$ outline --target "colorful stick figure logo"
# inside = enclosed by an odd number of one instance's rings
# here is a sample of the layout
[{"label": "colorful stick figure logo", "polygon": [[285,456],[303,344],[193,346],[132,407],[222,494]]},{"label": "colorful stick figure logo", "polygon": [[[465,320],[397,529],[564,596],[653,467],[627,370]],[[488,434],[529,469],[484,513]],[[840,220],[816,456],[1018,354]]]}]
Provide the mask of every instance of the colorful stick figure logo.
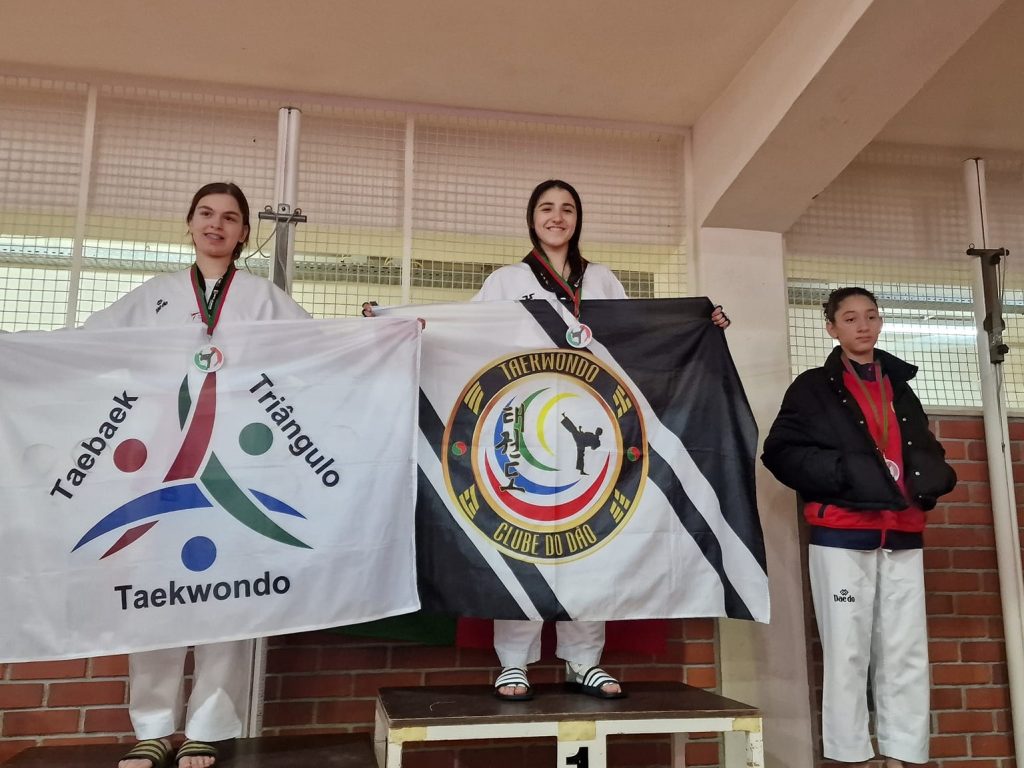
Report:
[{"label": "colorful stick figure logo", "polygon": [[217,346],[211,345],[207,345],[198,349],[193,358],[193,363],[201,372],[214,372],[220,369],[224,362],[224,357],[223,353]]},{"label": "colorful stick figure logo", "polygon": [[587,347],[593,339],[593,335],[591,329],[585,324],[581,323],[577,323],[567,329],[565,336],[567,343],[574,348],[581,349]]},{"label": "colorful stick figure logo", "polygon": [[[165,476],[161,486],[120,506],[105,516],[84,534],[72,551],[116,529],[128,528],[99,559],[104,559],[126,548],[151,530],[163,515],[189,510],[218,507],[249,529],[281,544],[308,549],[313,548],[292,535],[271,518],[268,512],[303,519],[304,515],[284,502],[268,494],[252,489],[247,494],[235,481],[210,447],[216,412],[216,369],[223,365],[224,357],[219,349],[211,345],[195,353],[194,362],[200,369],[200,358],[210,371],[203,378],[198,397],[193,403],[186,374],[179,389],[178,404],[179,425],[184,434],[180,448]],[[192,571],[204,571],[216,561],[217,545],[208,537],[197,535],[186,541],[181,552],[181,562]],[[131,473],[143,468],[148,459],[148,451],[141,439],[129,438],[117,445],[113,453],[113,465],[122,472]],[[267,453],[273,443],[274,433],[266,424],[255,422],[243,427],[239,436],[240,449],[252,456]]]},{"label": "colorful stick figure logo", "polygon": [[563,562],[588,555],[614,537],[627,523],[639,500],[648,470],[644,421],[627,386],[590,354],[569,350],[545,350],[505,357],[491,363],[468,384],[453,410],[444,435],[443,469],[450,493],[461,512],[500,551],[513,558],[535,562]]}]

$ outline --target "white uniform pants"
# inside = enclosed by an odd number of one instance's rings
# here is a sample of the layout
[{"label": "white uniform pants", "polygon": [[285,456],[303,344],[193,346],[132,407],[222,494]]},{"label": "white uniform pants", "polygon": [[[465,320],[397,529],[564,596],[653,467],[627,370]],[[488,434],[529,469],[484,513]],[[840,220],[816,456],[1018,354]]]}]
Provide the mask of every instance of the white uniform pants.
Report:
[{"label": "white uniform pants", "polygon": [[930,690],[922,550],[851,550],[811,545],[809,549],[809,569],[814,607],[823,650],[824,676],[822,711],[823,753],[826,758],[846,762],[868,761],[875,755],[870,743],[867,700],[867,675],[871,667],[878,747],[881,755],[912,763],[926,763],[928,758]]},{"label": "white uniform pants", "polygon": [[[187,738],[210,742],[239,737],[242,732],[242,719],[250,689],[250,666],[254,641],[244,640],[195,646],[193,686],[188,702],[184,731]],[[170,736],[178,730],[183,699],[186,647],[129,654],[129,712],[138,740]]]},{"label": "white uniform pants", "polygon": [[[494,620],[494,647],[502,667],[515,667],[524,668],[540,659],[543,622],[528,620]],[[561,659],[584,665],[587,669],[599,664],[605,641],[605,621],[557,621],[556,626],[557,641],[556,654]]]}]

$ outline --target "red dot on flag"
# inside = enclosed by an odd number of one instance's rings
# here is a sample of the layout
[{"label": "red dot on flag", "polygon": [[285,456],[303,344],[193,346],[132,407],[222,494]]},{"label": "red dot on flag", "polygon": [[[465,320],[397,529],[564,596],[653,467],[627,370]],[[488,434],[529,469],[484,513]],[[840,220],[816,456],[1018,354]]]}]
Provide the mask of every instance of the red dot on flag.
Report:
[{"label": "red dot on flag", "polygon": [[140,440],[132,438],[124,441],[117,446],[113,455],[114,466],[124,472],[135,472],[145,464],[148,454],[146,447]]}]

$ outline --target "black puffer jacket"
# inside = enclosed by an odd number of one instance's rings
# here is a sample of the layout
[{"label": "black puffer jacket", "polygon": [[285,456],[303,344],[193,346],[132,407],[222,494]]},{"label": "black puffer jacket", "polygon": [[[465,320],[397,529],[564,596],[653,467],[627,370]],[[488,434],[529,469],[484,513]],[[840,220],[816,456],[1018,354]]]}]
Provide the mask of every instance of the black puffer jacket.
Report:
[{"label": "black puffer jacket", "polygon": [[[809,370],[797,377],[786,392],[780,411],[765,442],[762,462],[781,482],[797,491],[805,500],[863,510],[904,510],[909,504],[884,464],[884,459],[871,436],[857,401],[844,384],[841,348],[837,346],[828,357],[823,367]],[[955,472],[944,460],[945,452],[928,428],[928,420],[918,399],[907,382],[917,374],[917,367],[876,348],[876,354],[893,388],[892,406],[899,422],[903,452],[904,475],[908,492],[915,503],[923,510],[933,509],[938,497],[951,491],[957,482]]]}]

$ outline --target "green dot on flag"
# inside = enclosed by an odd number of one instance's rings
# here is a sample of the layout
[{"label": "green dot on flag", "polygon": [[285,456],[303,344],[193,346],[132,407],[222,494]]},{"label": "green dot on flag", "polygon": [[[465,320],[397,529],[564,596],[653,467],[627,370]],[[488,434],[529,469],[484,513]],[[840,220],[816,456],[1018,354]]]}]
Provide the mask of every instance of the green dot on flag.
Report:
[{"label": "green dot on flag", "polygon": [[271,446],[273,441],[273,434],[269,427],[264,424],[258,423],[250,423],[240,431],[239,442],[240,446],[244,452],[250,455],[261,455],[267,452]]}]

